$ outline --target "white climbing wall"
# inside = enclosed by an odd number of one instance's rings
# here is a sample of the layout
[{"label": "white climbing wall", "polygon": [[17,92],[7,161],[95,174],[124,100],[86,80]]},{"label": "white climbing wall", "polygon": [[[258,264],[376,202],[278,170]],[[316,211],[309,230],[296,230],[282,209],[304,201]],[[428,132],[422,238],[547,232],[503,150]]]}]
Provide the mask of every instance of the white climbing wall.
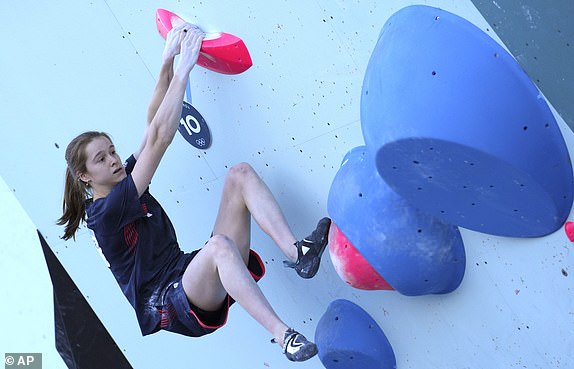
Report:
[{"label": "white climbing wall", "polygon": [[55,327],[52,288],[47,266],[40,246],[36,228],[6,183],[0,177],[0,208],[2,212],[0,226],[0,290],[0,314],[3,318],[0,339],[0,346],[4,357],[8,360],[7,354],[18,353],[26,354],[37,353],[42,353],[42,364],[44,368],[57,369],[66,367],[56,349],[54,331]]},{"label": "white climbing wall", "polygon": [[[86,228],[79,233],[76,242],[63,242],[59,237],[64,231],[54,223],[60,215],[65,166],[64,151],[69,140],[84,130],[102,130],[111,133],[122,157],[128,157],[140,142],[146,110],[160,64],[163,41],[155,29],[155,9],[162,7],[189,18],[210,31],[225,31],[241,37],[249,48],[254,64],[247,72],[235,76],[221,75],[196,67],[191,78],[193,103],[209,123],[214,143],[208,151],[197,151],[180,137],[176,137],[150,187],[170,215],[184,250],[199,248],[210,235],[226,170],[237,162],[247,161],[259,172],[276,196],[297,235],[303,238],[325,213],[329,186],[346,151],[363,143],[359,115],[361,85],[368,60],[384,22],[392,13],[409,4],[427,4],[459,14],[498,39],[469,0],[389,1],[366,0],[266,1],[143,1],[127,0],[59,1],[4,0],[0,3],[2,56],[0,60],[0,174],[12,193],[0,192],[0,222],[7,224],[14,219],[13,195],[46,239],[134,368],[283,368],[296,367],[284,359],[278,348],[268,343],[269,335],[238,306],[233,306],[227,326],[208,337],[194,339],[164,332],[141,338],[133,311],[95,249]],[[398,368],[570,368],[574,366],[574,298],[571,289],[574,267],[571,245],[562,230],[543,238],[525,240],[500,238],[462,230],[467,256],[466,276],[458,290],[445,296],[406,297],[390,291],[361,291],[350,288],[335,273],[327,253],[318,276],[306,282],[282,267],[282,256],[270,240],[254,227],[253,246],[262,256],[268,271],[260,285],[282,318],[312,338],[316,324],[332,299],[347,298],[368,311],[383,329],[395,351]],[[51,338],[51,314],[43,315],[43,324],[28,318],[34,314],[31,305],[51,306],[51,293],[46,293],[46,268],[27,266],[27,259],[5,264],[2,259],[2,277],[25,271],[41,281],[18,293],[35,295],[36,299],[14,299],[10,278],[2,278],[2,315],[9,314],[20,329],[1,330],[2,343],[24,337],[33,330]],[[7,249],[19,249],[31,258],[42,258],[39,244],[2,233],[0,255],[3,259]],[[557,115],[569,149],[573,148],[573,134]],[[41,351],[24,340],[17,351]],[[321,368],[318,357],[297,368]],[[53,339],[46,339],[42,352],[54,352]]]}]

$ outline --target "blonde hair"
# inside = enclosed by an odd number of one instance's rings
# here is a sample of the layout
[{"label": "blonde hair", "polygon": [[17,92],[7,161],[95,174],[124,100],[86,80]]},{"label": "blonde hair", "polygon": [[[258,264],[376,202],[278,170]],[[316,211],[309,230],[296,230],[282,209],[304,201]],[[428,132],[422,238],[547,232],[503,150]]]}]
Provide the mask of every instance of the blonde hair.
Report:
[{"label": "blonde hair", "polygon": [[111,141],[110,137],[107,133],[94,131],[88,131],[79,135],[68,144],[65,154],[65,159],[67,163],[67,167],[65,177],[65,183],[63,205],[63,214],[58,220],[57,225],[65,225],[65,234],[61,237],[65,240],[75,238],[75,234],[79,227],[81,222],[84,222],[86,218],[85,207],[85,201],[91,197],[91,191],[88,184],[81,181],[79,175],[86,172],[86,164],[87,156],[85,148],[93,139],[100,137],[104,137]]}]

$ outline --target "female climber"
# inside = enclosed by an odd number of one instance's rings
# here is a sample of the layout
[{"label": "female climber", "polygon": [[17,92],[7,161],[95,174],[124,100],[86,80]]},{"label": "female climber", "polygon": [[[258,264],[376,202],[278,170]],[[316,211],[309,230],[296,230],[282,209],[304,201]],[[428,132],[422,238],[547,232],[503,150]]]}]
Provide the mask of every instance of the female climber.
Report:
[{"label": "female climber", "polygon": [[[289,361],[305,361],[317,353],[316,345],[287,325],[279,318],[256,283],[264,275],[264,266],[258,255],[250,249],[250,221],[252,217],[266,234],[270,236],[289,259],[289,264],[304,278],[312,278],[318,270],[321,255],[326,247],[330,220],[323,217],[309,237],[300,241],[296,240],[271,192],[251,167],[244,163],[233,166],[226,177],[221,200],[211,237],[201,249],[186,254],[180,249],[172,223],[160,205],[150,193],[148,186],[178,128],[186,83],[197,60],[204,33],[190,23],[170,30],[163,53],[161,70],[148,110],[147,122],[140,148],[122,164],[110,137],[104,132],[85,132],[72,140],[66,150],[67,171],[64,195],[63,214],[58,223],[65,226],[64,240],[73,238],[81,222],[85,221],[94,234],[116,280],[134,309],[143,335],[151,334],[162,329],[194,337],[211,333],[225,324],[230,305],[236,301],[273,336],[272,342],[278,343]],[[174,59],[179,53],[179,61],[174,69]]]}]

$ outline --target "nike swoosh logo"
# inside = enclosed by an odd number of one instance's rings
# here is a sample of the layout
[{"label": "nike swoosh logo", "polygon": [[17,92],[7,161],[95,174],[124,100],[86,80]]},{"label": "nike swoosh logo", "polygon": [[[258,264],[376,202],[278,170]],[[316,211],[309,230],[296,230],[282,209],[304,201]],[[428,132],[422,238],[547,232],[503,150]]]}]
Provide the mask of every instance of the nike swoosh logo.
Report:
[{"label": "nike swoosh logo", "polygon": [[286,349],[286,351],[292,354],[296,354],[295,353],[300,350],[298,349],[304,345],[303,343],[291,342],[290,342]]}]

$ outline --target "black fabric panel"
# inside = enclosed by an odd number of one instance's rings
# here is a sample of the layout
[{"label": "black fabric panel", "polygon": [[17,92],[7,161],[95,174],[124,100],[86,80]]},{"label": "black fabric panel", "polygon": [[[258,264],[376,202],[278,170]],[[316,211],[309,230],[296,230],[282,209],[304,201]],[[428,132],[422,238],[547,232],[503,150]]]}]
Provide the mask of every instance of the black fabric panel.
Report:
[{"label": "black fabric panel", "polygon": [[104,368],[131,369],[132,367],[104,326],[55,255],[39,231],[38,233],[53,285],[56,347],[69,369],[99,369]]}]

